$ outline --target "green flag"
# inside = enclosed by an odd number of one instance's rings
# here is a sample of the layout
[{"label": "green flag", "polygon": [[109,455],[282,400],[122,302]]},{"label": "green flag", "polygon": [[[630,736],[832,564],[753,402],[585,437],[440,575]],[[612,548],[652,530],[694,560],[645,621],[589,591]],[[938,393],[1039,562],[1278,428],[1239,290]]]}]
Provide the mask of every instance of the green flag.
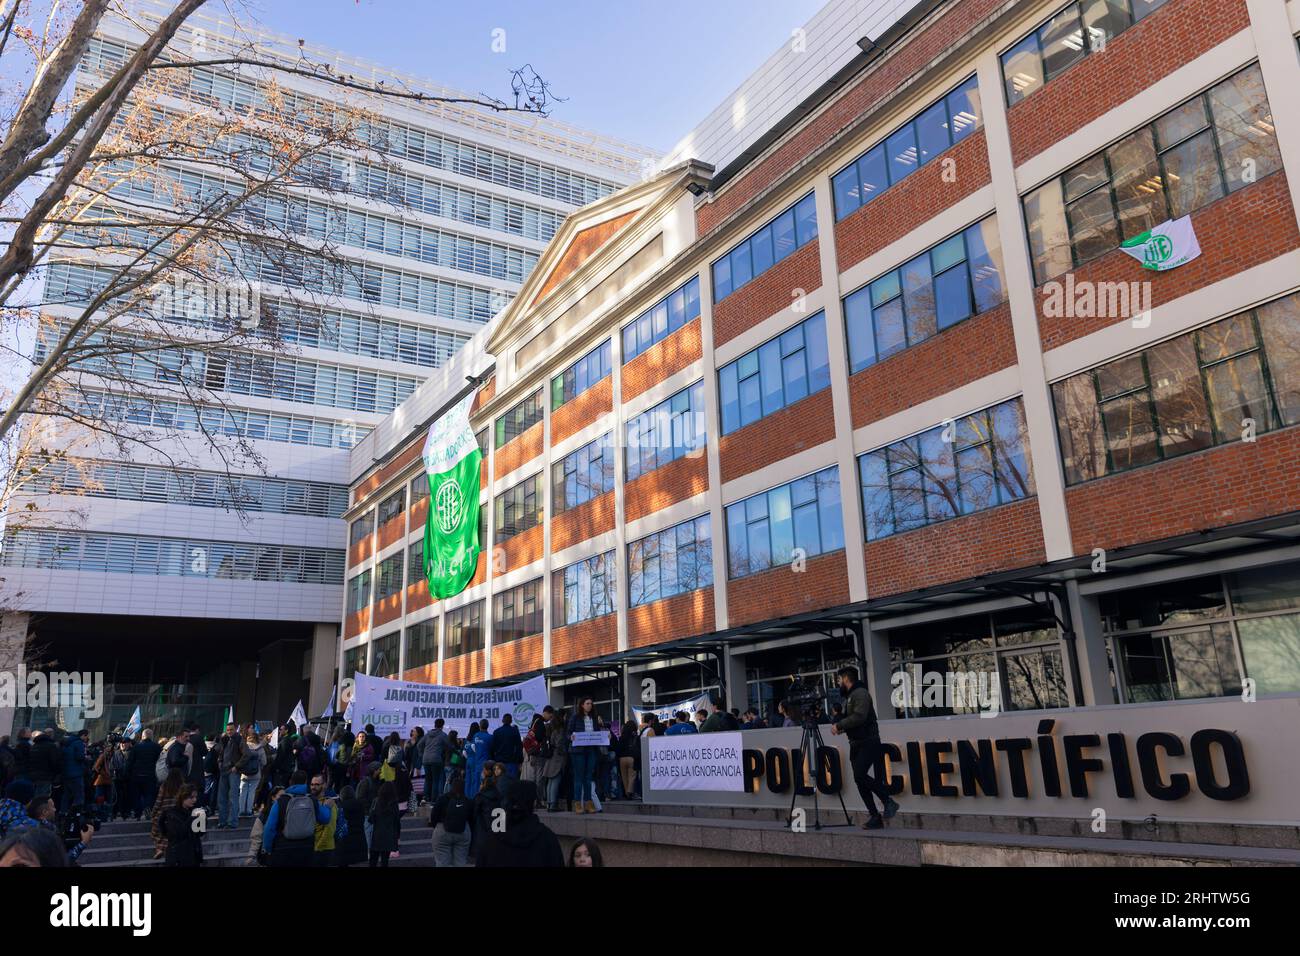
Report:
[{"label": "green flag", "polygon": [[469,421],[469,409],[475,396],[471,393],[431,425],[423,453],[430,494],[424,541],[424,567],[431,597],[446,598],[461,592],[475,573],[479,549],[478,539],[481,453]]}]

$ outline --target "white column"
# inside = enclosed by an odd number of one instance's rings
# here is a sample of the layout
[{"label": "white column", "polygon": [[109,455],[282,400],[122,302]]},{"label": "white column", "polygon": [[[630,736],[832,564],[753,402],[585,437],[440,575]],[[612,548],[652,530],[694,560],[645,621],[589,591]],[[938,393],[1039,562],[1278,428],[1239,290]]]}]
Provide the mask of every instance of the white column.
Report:
[{"label": "white column", "polygon": [[[308,716],[321,714],[325,709],[328,698],[334,686],[335,667],[339,661],[339,648],[341,644],[339,637],[339,625],[335,623],[318,623],[313,630],[312,658],[308,694]],[[337,709],[337,701],[329,701],[329,705]]]},{"label": "white column", "polygon": [[1294,212],[1300,220],[1300,59],[1294,27],[1286,4],[1275,0],[1246,0],[1259,61],[1274,122],[1277,140],[1287,173],[1288,186]]},{"label": "white column", "polygon": [[1073,551],[1066,509],[1063,471],[1057,445],[1051,398],[1044,367],[1031,266],[1003,97],[1000,64],[995,50],[989,50],[979,57],[977,69],[1004,270],[1009,299],[1030,452],[1047,560],[1069,557]]},{"label": "white column", "polygon": [[727,587],[728,583],[725,509],[723,504],[719,441],[721,437],[714,330],[713,326],[711,270],[707,262],[701,262],[699,276],[702,367],[704,376],[706,451],[708,482],[707,498],[710,514],[715,630],[722,630],[728,627]]}]

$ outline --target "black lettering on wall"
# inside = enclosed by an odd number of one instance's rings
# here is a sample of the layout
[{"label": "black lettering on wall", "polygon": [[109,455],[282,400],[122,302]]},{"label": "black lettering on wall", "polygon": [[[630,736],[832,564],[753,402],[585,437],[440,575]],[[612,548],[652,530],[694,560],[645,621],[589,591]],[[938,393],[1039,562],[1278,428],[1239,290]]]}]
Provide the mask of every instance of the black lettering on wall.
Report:
[{"label": "black lettering on wall", "polygon": [[746,793],[757,793],[760,788],[760,780],[764,773],[764,758],[762,752],[756,749],[745,748],[742,753],[745,787]]},{"label": "black lettering on wall", "polygon": [[962,793],[966,796],[979,796],[977,789],[987,796],[998,797],[998,783],[992,741],[987,739],[981,739],[977,741],[957,740],[957,755],[961,776]]},{"label": "black lettering on wall", "polygon": [[1140,771],[1144,787],[1149,795],[1159,800],[1172,801],[1185,797],[1190,791],[1189,777],[1184,773],[1170,774],[1168,785],[1162,780],[1159,757],[1156,750],[1164,750],[1169,756],[1180,757],[1186,752],[1179,736],[1164,732],[1153,732],[1139,736],[1136,746]]},{"label": "black lettering on wall", "polygon": [[1024,799],[1029,797],[1027,776],[1025,764],[1025,755],[1032,747],[1032,741],[1028,738],[1003,738],[995,741],[995,747],[1008,755],[1008,766],[1013,797]]},{"label": "black lettering on wall", "polygon": [[766,772],[768,789],[772,792],[780,794],[788,791],[790,784],[790,771],[789,758],[786,750],[778,747],[771,747],[766,752]]},{"label": "black lettering on wall", "polygon": [[[1191,749],[1197,785],[1201,792],[1212,799],[1225,801],[1239,799],[1249,794],[1250,786],[1243,745],[1237,735],[1229,731],[1218,729],[1205,729],[1192,734]],[[1215,744],[1219,744],[1223,754],[1228,776],[1227,784],[1220,785],[1215,774],[1211,748]]]},{"label": "black lettering on wall", "polygon": [[908,773],[911,785],[911,794],[916,795],[925,795],[925,785],[920,743],[915,741],[909,741],[906,746],[908,757]]},{"label": "black lettering on wall", "polygon": [[839,793],[842,787],[842,775],[839,751],[835,747],[817,747],[817,766],[816,785],[821,794],[832,795]]},{"label": "black lettering on wall", "polygon": [[796,793],[801,796],[813,795],[814,789],[808,780],[808,762],[805,752],[801,749],[795,749],[791,754],[792,777]]},{"label": "black lettering on wall", "polygon": [[[888,761],[887,770],[892,772],[894,766],[902,763],[902,753],[897,745],[890,743],[883,743],[882,748]],[[904,778],[891,773],[886,782],[890,796],[902,793],[905,785]]]},{"label": "black lettering on wall", "polygon": [[1052,734],[1055,724],[1054,719],[1044,719],[1039,721],[1037,741],[1045,795],[1052,797],[1060,797],[1062,793],[1058,758],[1054,738]]},{"label": "black lettering on wall", "polygon": [[1077,798],[1087,798],[1089,794],[1087,775],[1088,772],[1100,773],[1105,769],[1101,759],[1083,756],[1084,749],[1100,747],[1100,737],[1094,733],[1084,735],[1068,735],[1063,738],[1063,742],[1067,771],[1069,779],[1071,795]]},{"label": "black lettering on wall", "polygon": [[1130,758],[1125,735],[1121,733],[1109,733],[1107,737],[1112,767],[1112,774],[1116,791],[1118,797],[1128,799],[1134,798],[1135,794]]},{"label": "black lettering on wall", "polygon": [[952,744],[947,741],[925,741],[926,771],[929,783],[930,796],[955,797],[959,792],[955,786],[944,782],[944,775],[954,773],[954,767],[951,761],[941,760],[942,756],[952,752]]}]

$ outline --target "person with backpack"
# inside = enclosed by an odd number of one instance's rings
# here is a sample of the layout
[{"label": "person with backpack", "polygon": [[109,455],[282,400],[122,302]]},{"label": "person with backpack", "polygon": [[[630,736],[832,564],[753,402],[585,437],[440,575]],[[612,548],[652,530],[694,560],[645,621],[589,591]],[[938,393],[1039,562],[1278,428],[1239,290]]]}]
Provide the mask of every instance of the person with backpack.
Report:
[{"label": "person with backpack", "polygon": [[464,740],[459,736],[457,731],[453,729],[448,733],[446,767],[445,776],[449,779],[452,774],[459,773],[464,777],[467,772],[467,762],[464,745]]},{"label": "person with backpack", "polygon": [[92,784],[94,791],[95,814],[97,818],[103,819],[105,815],[111,812],[108,808],[112,802],[114,781],[112,766],[113,758],[117,751],[116,747],[102,749],[92,768]]},{"label": "person with backpack", "polygon": [[171,806],[163,811],[160,821],[160,826],[166,838],[165,865],[171,867],[200,867],[203,861],[202,842],[203,831],[193,826],[193,815],[197,800],[197,793],[190,783],[181,786]]},{"label": "person with backpack", "polygon": [[315,832],[312,863],[313,867],[331,867],[335,865],[335,858],[338,842],[348,834],[349,826],[332,792],[327,792],[324,773],[312,777],[310,784],[310,793],[319,802],[325,801],[324,805],[329,808],[331,819],[327,824],[316,824]]},{"label": "person with backpack", "polygon": [[398,850],[400,842],[400,812],[398,808],[398,792],[393,782],[383,782],[380,787],[374,806],[369,815],[373,836],[369,848],[369,867],[388,867],[390,856]]},{"label": "person with backpack", "polygon": [[471,837],[471,852],[482,845],[485,833],[491,831],[494,819],[494,813],[501,805],[501,793],[499,785],[505,778],[496,774],[495,769],[496,765],[491,761],[486,761],[483,766],[481,778],[477,791],[472,800],[473,806]]},{"label": "person with backpack", "polygon": [[370,734],[364,731],[357,733],[355,741],[349,759],[349,777],[358,784],[367,776],[369,766],[375,759],[374,745]]},{"label": "person with backpack", "polygon": [[468,856],[471,839],[469,829],[473,805],[464,792],[464,778],[459,774],[454,774],[450,784],[450,791],[437,797],[430,814],[429,825],[434,828],[432,844],[435,867],[463,867],[468,865]]},{"label": "person with backpack", "polygon": [[234,721],[227,723],[225,730],[216,747],[218,829],[234,829],[238,823],[240,800],[240,775],[247,753],[247,747]]},{"label": "person with backpack", "polygon": [[524,776],[537,786],[540,797],[544,792],[543,775],[546,759],[542,754],[543,747],[548,730],[548,718],[545,713],[552,708],[546,707],[543,712],[534,714],[528,731],[523,738],[522,745],[525,755],[526,770]]},{"label": "person with backpack", "polygon": [[273,786],[269,776],[265,776],[254,798],[254,813],[245,865],[264,865],[267,859],[267,855],[263,848],[262,839],[264,827],[270,808],[284,792],[283,788]]},{"label": "person with backpack", "polygon": [[309,791],[306,774],[300,770],[294,772],[285,791],[271,806],[263,830],[262,842],[272,867],[307,867],[312,865],[317,824],[329,824],[332,819],[332,799],[321,804]]},{"label": "person with backpack", "polygon": [[346,867],[356,864],[365,864],[368,860],[368,849],[365,830],[366,818],[366,807],[350,784],[341,789],[339,804],[342,819],[346,824],[346,832],[335,841],[335,866]]},{"label": "person with backpack", "polygon": [[300,738],[301,744],[297,752],[297,769],[307,775],[308,779],[320,772],[322,761],[320,745],[320,739],[313,733],[307,733]]},{"label": "person with backpack", "polygon": [[436,718],[432,730],[422,738],[421,762],[424,774],[423,800],[431,805],[439,799],[442,794],[448,747],[448,738],[444,730],[445,722],[443,718]]},{"label": "person with backpack", "polygon": [[541,752],[545,760],[543,774],[546,786],[545,802],[548,810],[552,812],[557,811],[561,788],[561,784],[568,761],[569,751],[569,738],[563,718],[556,712],[547,730],[545,741]]},{"label": "person with backpack", "polygon": [[708,733],[728,731],[739,731],[741,727],[738,718],[727,710],[720,694],[711,694],[710,699],[710,707],[712,712],[704,721],[699,729],[699,733]]},{"label": "person with backpack", "polygon": [[254,731],[250,731],[245,741],[245,755],[237,767],[240,776],[238,808],[238,817],[251,816],[253,812],[254,798],[261,781],[265,764],[265,746],[259,734]]},{"label": "person with backpack", "polygon": [[510,780],[518,779],[520,770],[524,757],[524,751],[519,730],[513,723],[513,718],[510,712],[502,715],[502,725],[491,735],[488,751],[489,759],[504,766],[506,775]]}]

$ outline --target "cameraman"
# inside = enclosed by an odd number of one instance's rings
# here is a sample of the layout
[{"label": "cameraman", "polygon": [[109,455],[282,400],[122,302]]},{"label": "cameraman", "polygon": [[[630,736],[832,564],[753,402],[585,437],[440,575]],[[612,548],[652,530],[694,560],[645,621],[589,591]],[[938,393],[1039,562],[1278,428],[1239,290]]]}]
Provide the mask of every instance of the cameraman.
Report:
[{"label": "cameraman", "polygon": [[869,813],[869,820],[862,825],[865,830],[883,829],[884,824],[873,800],[873,794],[880,798],[884,819],[892,819],[900,807],[889,795],[885,781],[884,751],[880,740],[878,723],[870,693],[860,681],[857,669],[846,665],[837,672],[841,694],[844,699],[844,716],[832,726],[832,734],[847,734],[850,744],[850,762],[860,795]]}]

